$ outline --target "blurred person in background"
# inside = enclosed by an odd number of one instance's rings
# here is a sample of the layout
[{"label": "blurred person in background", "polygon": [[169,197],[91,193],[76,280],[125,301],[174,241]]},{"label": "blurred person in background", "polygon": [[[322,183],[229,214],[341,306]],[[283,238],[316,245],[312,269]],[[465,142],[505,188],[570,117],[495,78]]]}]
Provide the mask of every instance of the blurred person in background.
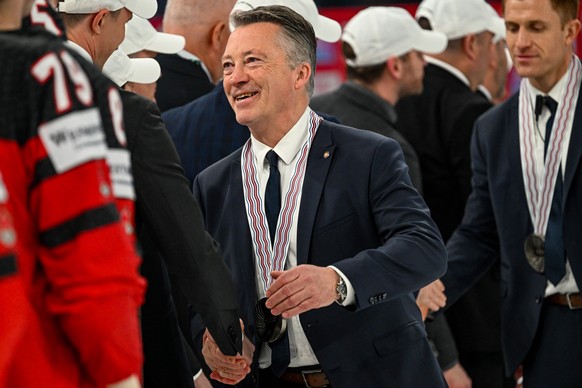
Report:
[{"label": "blurred person in background", "polygon": [[427,52],[435,54],[443,51],[446,46],[446,36],[437,32],[422,30],[411,15],[405,9],[394,7],[371,7],[357,13],[345,26],[342,38],[342,46],[348,74],[348,81],[332,92],[317,96],[311,99],[310,106],[315,110],[335,116],[345,125],[372,131],[397,140],[403,150],[411,179],[415,188],[422,193],[422,185],[419,161],[414,149],[396,129],[396,112],[394,107],[400,98],[422,92],[425,61],[422,53]]},{"label": "blurred person in background", "polygon": [[162,27],[164,32],[179,35],[185,37],[185,45],[184,49],[175,54],[159,54],[158,60],[162,68],[162,77],[158,83],[156,98],[161,111],[164,112],[169,109],[186,104],[211,91],[222,76],[221,58],[230,33],[228,18],[236,0],[168,0],[164,14]]}]

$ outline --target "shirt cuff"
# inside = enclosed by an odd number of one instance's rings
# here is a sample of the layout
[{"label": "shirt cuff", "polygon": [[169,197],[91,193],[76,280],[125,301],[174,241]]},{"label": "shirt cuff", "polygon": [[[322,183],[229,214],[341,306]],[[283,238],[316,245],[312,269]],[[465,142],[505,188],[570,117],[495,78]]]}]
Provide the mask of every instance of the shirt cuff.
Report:
[{"label": "shirt cuff", "polygon": [[334,266],[329,266],[329,268],[332,268],[344,281],[346,285],[347,291],[347,296],[343,303],[340,305],[344,306],[348,306],[356,304],[355,303],[355,291],[351,283],[347,277],[337,268]]},{"label": "shirt cuff", "polygon": [[203,372],[201,368],[193,377],[193,379],[194,381],[199,378],[202,374],[202,373]]}]

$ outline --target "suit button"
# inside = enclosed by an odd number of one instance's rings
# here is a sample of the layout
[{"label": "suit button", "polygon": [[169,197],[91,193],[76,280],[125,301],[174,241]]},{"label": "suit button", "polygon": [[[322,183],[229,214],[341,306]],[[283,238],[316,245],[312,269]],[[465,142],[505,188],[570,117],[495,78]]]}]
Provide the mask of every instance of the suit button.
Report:
[{"label": "suit button", "polygon": [[387,293],[383,293],[382,296],[382,300],[388,299],[387,298]]},{"label": "suit button", "polygon": [[370,297],[369,299],[369,303],[371,304],[375,304],[375,299],[374,297]]},{"label": "suit button", "polygon": [[536,297],[535,301],[538,305],[539,304],[543,301],[543,298],[539,296],[537,297]]}]

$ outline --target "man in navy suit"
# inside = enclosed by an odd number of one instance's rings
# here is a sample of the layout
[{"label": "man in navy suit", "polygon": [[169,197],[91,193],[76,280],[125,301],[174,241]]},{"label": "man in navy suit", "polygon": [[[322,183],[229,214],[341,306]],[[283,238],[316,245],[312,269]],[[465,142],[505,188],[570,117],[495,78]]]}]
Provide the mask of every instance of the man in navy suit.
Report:
[{"label": "man in navy suit", "polygon": [[175,54],[161,54],[156,57],[162,69],[162,76],[158,82],[156,94],[156,99],[161,112],[186,104],[211,91],[221,77],[220,60],[230,32],[228,18],[234,4],[236,0],[168,0],[165,10],[163,21],[163,32],[184,36],[186,43],[183,50]]},{"label": "man in navy suit", "polygon": [[509,375],[522,366],[525,387],[579,387],[582,381],[582,300],[579,287],[582,281],[582,229],[579,224],[582,214],[582,169],[580,165],[582,150],[580,83],[582,76],[580,61],[573,53],[572,45],[579,33],[578,0],[505,0],[503,4],[507,31],[507,41],[516,70],[523,78],[519,92],[503,104],[487,112],[476,122],[471,147],[473,176],[472,187],[462,222],[448,242],[449,268],[444,280],[449,303],[453,303],[501,254],[502,335],[506,371]]},{"label": "man in navy suit", "polygon": [[202,209],[208,230],[220,243],[237,287],[241,314],[248,337],[254,340],[256,350],[251,374],[233,358],[223,357],[199,319],[193,321],[193,331],[212,378],[224,383],[236,383],[246,377],[243,384],[254,387],[322,386],[345,387],[442,387],[446,385],[428,342],[413,292],[442,275],[446,261],[441,237],[422,199],[412,186],[401,149],[395,141],[371,132],[358,130],[324,121],[307,107],[313,88],[316,40],[312,25],[288,7],[272,6],[234,14],[234,28],[223,57],[224,89],[238,121],[250,128],[251,138],[242,148],[199,174],[194,183],[194,190]]}]

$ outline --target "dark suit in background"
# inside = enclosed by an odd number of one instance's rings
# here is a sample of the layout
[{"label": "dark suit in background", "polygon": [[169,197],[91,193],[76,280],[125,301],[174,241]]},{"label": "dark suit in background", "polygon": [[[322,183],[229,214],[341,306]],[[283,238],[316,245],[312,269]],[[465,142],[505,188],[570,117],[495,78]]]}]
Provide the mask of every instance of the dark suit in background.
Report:
[{"label": "dark suit in background", "polygon": [[[333,303],[327,307],[311,310],[300,315],[302,327],[324,371],[335,388],[350,387],[434,387],[445,386],[444,380],[428,343],[419,311],[412,293],[441,275],[445,264],[440,236],[419,194],[412,188],[402,153],[396,142],[368,131],[357,130],[323,121],[320,125],[310,150],[303,186],[297,226],[297,264],[334,265],[344,273],[355,289],[357,304],[348,309]],[[240,150],[205,170],[196,178],[194,189],[202,209],[208,230],[221,245],[236,284],[241,312],[250,338],[254,338],[254,311],[257,300],[253,249],[244,203],[241,170],[241,154]],[[200,348],[204,325],[197,317],[193,322],[193,331]],[[247,377],[246,382],[253,387],[252,377]],[[255,343],[257,351],[262,343]]]},{"label": "dark suit in background", "polygon": [[[425,68],[424,89],[423,94],[402,99],[397,105],[399,117],[398,127],[419,154],[423,176],[424,197],[445,241],[449,239],[453,231],[461,222],[466,201],[470,191],[471,168],[470,161],[470,141],[474,123],[478,117],[492,107],[491,103],[481,95],[474,92],[456,76],[436,65],[430,64]],[[456,343],[460,362],[474,381],[475,388],[483,387],[490,388],[503,386],[504,377],[501,338],[499,282],[499,264],[497,264],[465,295],[454,305],[449,308],[445,315]],[[426,329],[430,332],[439,328],[435,326]]]},{"label": "dark suit in background", "polygon": [[313,97],[310,102],[310,106],[315,110],[336,116],[345,125],[360,129],[370,130],[396,140],[401,146],[413,185],[416,189],[422,192],[422,185],[420,165],[417,154],[407,140],[397,131],[396,123],[397,115],[393,106],[372,92],[352,82],[343,83],[336,91]]},{"label": "dark suit in background", "polygon": [[178,327],[168,279],[168,272],[177,280],[174,286],[205,320],[221,348],[233,355],[240,350],[241,338],[236,301],[229,272],[222,261],[218,247],[204,229],[200,211],[181,168],[178,157],[154,102],[133,93],[121,91],[128,145],[132,158],[132,165],[137,198],[136,207],[138,233],[143,249],[143,272],[148,281],[148,286],[145,305],[142,309],[142,326],[145,357],[144,380],[145,387],[171,387],[192,386],[192,374],[187,361]]},{"label": "dark suit in background", "polygon": [[203,95],[211,91],[215,87],[202,67],[200,62],[183,58],[176,54],[158,54],[156,58],[161,67],[162,75],[157,83],[156,100],[161,112],[186,104]]},{"label": "dark suit in background", "polygon": [[424,86],[422,95],[406,97],[400,100],[396,106],[398,117],[397,128],[415,149],[420,160],[423,182],[423,196],[440,231],[445,242],[462,219],[465,203],[471,189],[470,140],[473,126],[476,119],[492,105],[476,94],[458,78],[446,70],[433,64],[428,64],[425,69]]},{"label": "dark suit in background", "polygon": [[[500,279],[500,261],[498,257],[495,262],[487,272],[460,298],[446,310],[446,318],[454,336],[459,355],[459,360],[472,379],[473,388],[515,388],[515,381],[513,377],[505,377],[504,361],[501,343],[501,296],[499,291]],[[488,96],[479,88],[475,93],[489,103],[492,103]],[[492,375],[499,378],[492,379]]]},{"label": "dark suit in background", "polygon": [[172,109],[163,113],[162,117],[174,143],[184,169],[185,175],[192,184],[196,175],[207,167],[233,152],[244,144],[250,136],[248,127],[239,124],[225,94],[221,80],[211,92],[183,106]]}]

